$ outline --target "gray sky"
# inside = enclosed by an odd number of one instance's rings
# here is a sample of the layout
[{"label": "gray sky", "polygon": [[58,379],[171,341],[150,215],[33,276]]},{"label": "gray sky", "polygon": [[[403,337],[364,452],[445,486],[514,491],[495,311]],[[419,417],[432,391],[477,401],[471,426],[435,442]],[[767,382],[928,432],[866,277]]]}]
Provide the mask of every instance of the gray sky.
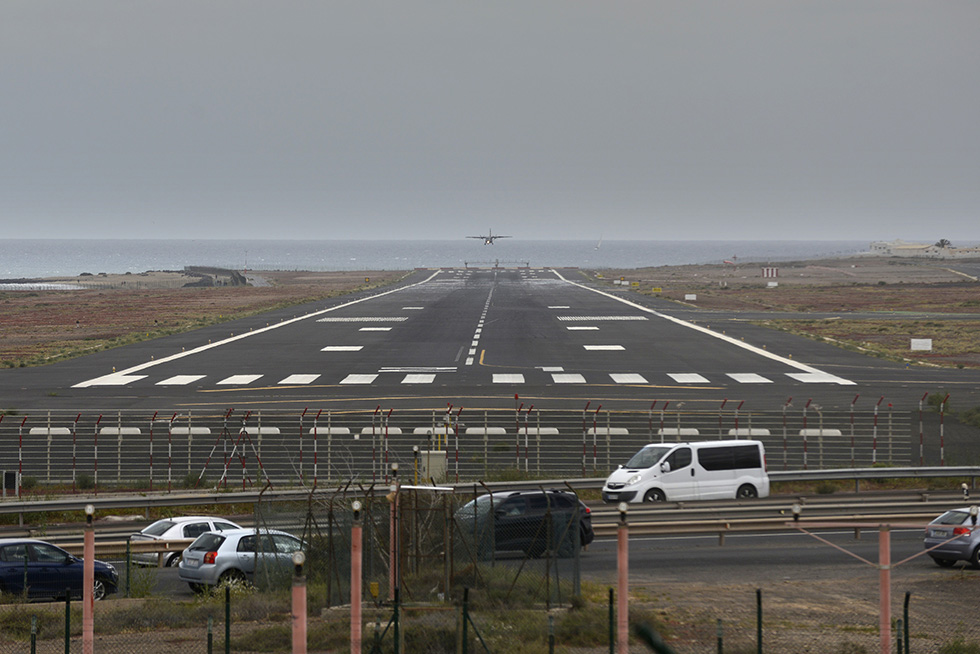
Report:
[{"label": "gray sky", "polygon": [[269,238],[455,238],[492,230],[522,238],[605,239],[949,239],[980,240],[980,3],[975,0],[574,1],[174,0],[4,0],[0,13],[0,237]]}]

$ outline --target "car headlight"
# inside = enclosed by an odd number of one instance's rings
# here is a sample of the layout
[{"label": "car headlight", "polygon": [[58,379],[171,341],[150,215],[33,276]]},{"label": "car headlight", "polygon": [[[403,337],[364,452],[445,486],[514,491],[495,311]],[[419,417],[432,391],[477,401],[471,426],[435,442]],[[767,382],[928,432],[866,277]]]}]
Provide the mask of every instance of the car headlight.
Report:
[{"label": "car headlight", "polygon": [[627,479],[626,484],[628,486],[634,485],[638,483],[642,480],[642,474],[634,474]]}]

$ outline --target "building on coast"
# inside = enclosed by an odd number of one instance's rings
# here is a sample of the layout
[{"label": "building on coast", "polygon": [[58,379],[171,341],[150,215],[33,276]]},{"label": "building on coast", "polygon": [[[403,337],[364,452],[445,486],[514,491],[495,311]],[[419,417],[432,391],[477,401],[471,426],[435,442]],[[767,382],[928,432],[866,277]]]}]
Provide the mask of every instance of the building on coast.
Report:
[{"label": "building on coast", "polygon": [[980,258],[980,246],[960,247],[954,247],[950,245],[912,243],[899,240],[893,241],[875,241],[870,244],[870,254],[881,256],[906,257],[918,257],[940,259]]}]

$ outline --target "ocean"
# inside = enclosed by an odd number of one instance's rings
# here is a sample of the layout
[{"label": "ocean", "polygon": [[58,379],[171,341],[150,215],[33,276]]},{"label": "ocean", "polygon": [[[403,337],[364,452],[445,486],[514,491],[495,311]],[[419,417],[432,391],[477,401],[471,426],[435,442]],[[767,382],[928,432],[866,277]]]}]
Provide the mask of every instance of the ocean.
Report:
[{"label": "ocean", "polygon": [[728,260],[763,263],[855,255],[869,250],[867,241],[658,241],[612,240],[591,241],[502,239],[489,247],[478,240],[461,238],[454,240],[333,240],[313,241],[285,240],[111,240],[0,239],[0,280],[32,279],[90,274],[180,270],[188,266],[207,266],[241,270],[407,270],[417,268],[488,266],[574,267],[611,269],[671,265],[718,263]]}]

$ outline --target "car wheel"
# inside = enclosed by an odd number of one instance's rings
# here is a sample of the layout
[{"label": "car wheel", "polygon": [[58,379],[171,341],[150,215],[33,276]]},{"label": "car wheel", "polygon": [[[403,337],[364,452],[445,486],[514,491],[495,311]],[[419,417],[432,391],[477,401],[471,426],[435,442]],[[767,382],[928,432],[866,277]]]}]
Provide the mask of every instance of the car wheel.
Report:
[{"label": "car wheel", "polygon": [[644,496],[644,502],[662,502],[666,501],[666,497],[663,491],[655,488],[656,489],[649,489]]},{"label": "car wheel", "polygon": [[758,497],[758,492],[756,488],[750,484],[744,484],[738,488],[736,495],[736,499],[752,499]]},{"label": "car wheel", "polygon": [[233,585],[244,584],[246,581],[246,577],[242,571],[235,569],[230,569],[221,574],[218,580],[218,586],[227,585]]},{"label": "car wheel", "polygon": [[970,561],[972,567],[976,568],[980,568],[980,546],[978,546],[973,552],[971,556]]},{"label": "car wheel", "polygon": [[935,562],[939,567],[946,568],[952,567],[954,565],[955,561],[951,559],[933,558]]},{"label": "car wheel", "polygon": [[204,584],[193,582],[189,582],[189,586],[192,591],[197,594],[202,594],[206,590],[207,586]]},{"label": "car wheel", "polygon": [[173,554],[166,562],[166,567],[174,567],[178,566],[181,560],[181,554]]},{"label": "car wheel", "polygon": [[107,591],[106,586],[103,580],[97,577],[96,577],[94,581],[93,590],[93,601],[99,601],[105,598]]}]

